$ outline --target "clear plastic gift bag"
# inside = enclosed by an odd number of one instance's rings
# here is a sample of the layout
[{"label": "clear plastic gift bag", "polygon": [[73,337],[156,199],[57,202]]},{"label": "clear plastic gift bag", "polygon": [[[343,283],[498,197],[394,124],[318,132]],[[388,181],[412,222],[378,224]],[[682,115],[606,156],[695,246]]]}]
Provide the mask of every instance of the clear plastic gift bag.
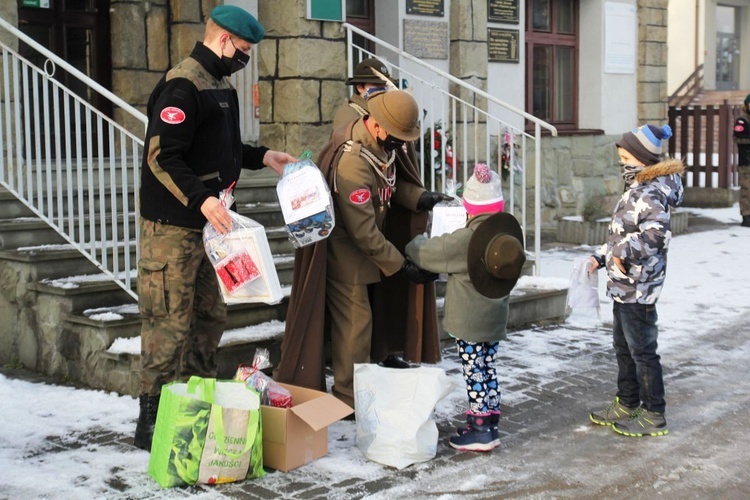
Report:
[{"label": "clear plastic gift bag", "polygon": [[[223,299],[226,304],[261,302],[271,304],[279,302],[283,297],[279,281],[266,235],[264,227],[253,220],[229,210],[232,223],[227,234],[218,233],[209,222],[203,228],[203,241],[206,252],[216,272]],[[222,201],[228,208],[234,202],[230,192],[222,193]]]},{"label": "clear plastic gift bag", "polygon": [[466,225],[466,212],[460,199],[457,195],[457,192],[462,185],[451,178],[445,181],[445,194],[453,197],[453,199],[448,201],[442,201],[435,205],[432,211],[432,219],[431,224],[430,237],[440,236],[447,233],[451,233],[456,230],[462,228]]},{"label": "clear plastic gift bag", "polygon": [[306,151],[298,162],[287,164],[284,168],[280,179],[277,185],[277,194],[290,241],[297,248],[317,242],[328,237],[335,225],[335,220],[332,200],[327,182],[320,171],[311,158],[310,152]]},{"label": "clear plastic gift bag", "polygon": [[600,304],[598,290],[598,271],[589,272],[590,261],[588,257],[577,257],[573,263],[573,268],[567,297],[566,306],[569,313],[574,310],[586,313],[599,314]]}]

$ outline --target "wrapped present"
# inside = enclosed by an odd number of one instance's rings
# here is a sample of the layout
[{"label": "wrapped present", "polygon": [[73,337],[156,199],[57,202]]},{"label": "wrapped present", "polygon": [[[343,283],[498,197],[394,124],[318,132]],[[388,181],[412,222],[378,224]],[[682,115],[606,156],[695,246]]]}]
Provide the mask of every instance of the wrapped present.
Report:
[{"label": "wrapped present", "polygon": [[281,408],[290,408],[292,405],[292,397],[290,391],[281,386],[260,370],[271,367],[269,354],[267,349],[263,348],[257,348],[254,357],[252,366],[239,366],[234,379],[242,381],[249,387],[255,390],[260,394],[261,404]]},{"label": "wrapped present", "polygon": [[466,211],[464,207],[456,193],[461,185],[450,179],[446,181],[446,194],[454,198],[449,201],[442,201],[435,205],[432,211],[432,218],[430,236],[434,237],[453,232],[458,229],[465,227],[467,219]]},{"label": "wrapped present", "polygon": [[289,237],[293,245],[297,248],[308,245],[321,240],[327,238],[335,225],[334,212],[329,188],[322,174],[307,152],[300,161],[286,165],[277,186],[277,194]]},{"label": "wrapped present", "polygon": [[220,233],[207,223],[203,232],[204,245],[208,256],[216,271],[223,299],[227,304],[261,302],[271,304],[279,302],[283,297],[281,288],[266,235],[264,227],[251,219],[230,211],[232,222],[230,230],[225,234]]}]

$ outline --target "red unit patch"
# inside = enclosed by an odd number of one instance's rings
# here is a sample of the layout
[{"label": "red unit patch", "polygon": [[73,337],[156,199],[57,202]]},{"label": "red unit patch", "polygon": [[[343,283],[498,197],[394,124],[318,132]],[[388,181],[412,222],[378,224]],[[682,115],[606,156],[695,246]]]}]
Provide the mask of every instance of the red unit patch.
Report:
[{"label": "red unit patch", "polygon": [[163,109],[160,114],[160,118],[167,124],[177,124],[181,123],[185,120],[186,116],[184,112],[180,108],[170,106]]},{"label": "red unit patch", "polygon": [[369,190],[362,188],[354,191],[350,194],[349,198],[352,203],[356,205],[362,205],[366,203],[370,200],[371,194]]}]

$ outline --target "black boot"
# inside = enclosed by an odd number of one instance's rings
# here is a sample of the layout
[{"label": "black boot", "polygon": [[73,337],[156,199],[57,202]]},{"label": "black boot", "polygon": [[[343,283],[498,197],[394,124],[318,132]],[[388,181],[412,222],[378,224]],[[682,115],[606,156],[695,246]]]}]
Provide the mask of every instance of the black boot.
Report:
[{"label": "black boot", "polygon": [[134,438],[134,446],[150,452],[158,409],[159,400],[159,396],[151,396],[143,394],[139,396],[140,411]]},{"label": "black boot", "polygon": [[379,363],[380,366],[389,368],[404,369],[412,368],[411,364],[405,361],[397,355],[389,354],[384,360]]},{"label": "black boot", "polygon": [[742,216],[742,221],[741,226],[746,227],[750,227],[750,216]]}]

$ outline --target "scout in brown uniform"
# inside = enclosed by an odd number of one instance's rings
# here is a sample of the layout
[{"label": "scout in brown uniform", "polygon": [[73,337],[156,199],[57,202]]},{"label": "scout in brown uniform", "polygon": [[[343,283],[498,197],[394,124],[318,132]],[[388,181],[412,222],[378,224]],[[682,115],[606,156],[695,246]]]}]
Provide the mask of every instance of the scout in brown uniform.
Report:
[{"label": "scout in brown uniform", "polygon": [[354,92],[347,102],[339,107],[336,111],[333,121],[333,128],[334,130],[367,114],[367,109],[366,98],[368,93],[378,89],[385,90],[386,83],[383,79],[375,74],[373,70],[377,71],[386,77],[390,79],[390,74],[386,66],[378,58],[368,58],[361,61],[356,67],[353,76],[345,81],[346,85],[354,85]]},{"label": "scout in brown uniform", "polygon": [[[405,343],[427,345],[425,353],[432,351],[429,345],[439,345],[436,319],[424,322],[424,318],[435,316],[428,303],[428,310],[424,309],[423,302],[434,302],[434,285],[428,284],[415,290],[416,285],[409,285],[405,277],[397,275],[381,280],[380,285],[369,291],[373,313],[373,336],[371,348],[371,359],[385,367],[396,368],[408,368],[412,366],[399,356],[409,354],[414,362],[423,361],[422,351],[416,357],[413,349],[405,349]],[[368,114],[367,99],[370,95],[380,92],[389,87],[394,89],[395,83],[386,65],[377,58],[366,58],[356,66],[353,76],[346,80],[346,84],[354,87],[352,96],[336,110],[333,121],[333,130],[338,129]],[[427,213],[416,214],[397,205],[387,212],[385,236],[402,254],[406,243],[414,236],[425,232],[428,220]],[[398,175],[408,178],[414,185],[422,187],[413,141],[402,150],[397,150],[395,164]],[[422,317],[418,323],[409,328],[405,319],[412,312]],[[426,342],[419,341],[425,336],[429,337]]]},{"label": "scout in brown uniform", "polygon": [[368,102],[369,114],[354,122],[351,139],[334,168],[332,193],[336,215],[336,225],[328,240],[326,290],[326,303],[331,319],[332,360],[334,375],[333,393],[341,400],[353,406],[353,364],[369,362],[372,330],[372,312],[367,286],[379,282],[382,274],[388,278],[403,269],[406,276],[414,282],[425,282],[437,277],[421,270],[405,259],[401,252],[384,236],[384,225],[389,206],[396,204],[414,212],[429,210],[438,202],[449,197],[439,193],[428,192],[417,185],[398,178],[395,166],[396,150],[401,149],[405,141],[412,141],[419,137],[419,110],[413,98],[405,91],[395,90],[372,96]]}]

